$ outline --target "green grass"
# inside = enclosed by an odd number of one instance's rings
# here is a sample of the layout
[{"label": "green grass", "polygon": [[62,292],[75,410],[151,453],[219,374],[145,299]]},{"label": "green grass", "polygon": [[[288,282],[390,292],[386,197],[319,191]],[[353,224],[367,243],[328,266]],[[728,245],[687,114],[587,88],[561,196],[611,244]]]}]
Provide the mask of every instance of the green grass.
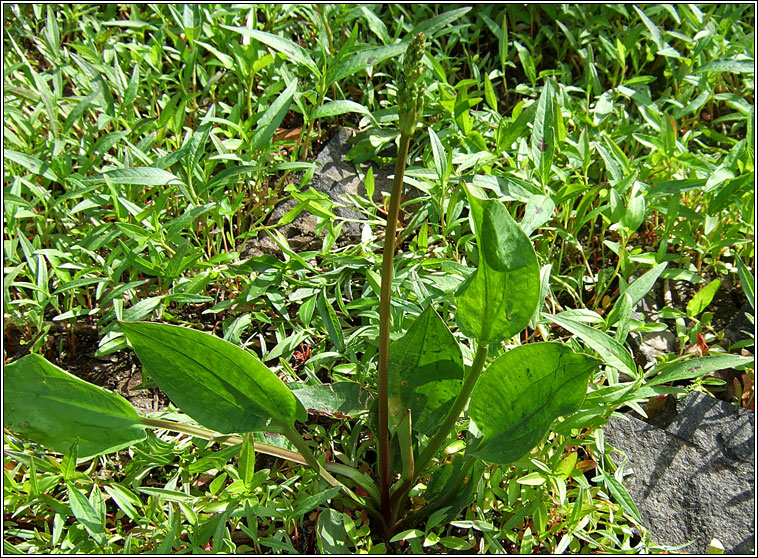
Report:
[{"label": "green grass", "polygon": [[[97,326],[96,356],[129,350],[115,320],[154,320],[203,326],[255,352],[289,381],[310,384],[350,379],[374,390],[381,248],[385,209],[369,199],[356,199],[367,225],[363,243],[334,249],[340,221],[333,217],[334,202],[309,190],[317,148],[343,125],[360,131],[350,154],[354,162],[386,162],[384,150],[397,138],[396,80],[401,40],[420,30],[429,38],[424,116],[413,141],[405,182],[421,192],[407,216],[396,261],[392,317],[395,336],[433,299],[449,316],[455,289],[477,257],[462,182],[507,202],[513,217],[530,228],[540,262],[549,273],[545,311],[576,309],[623,342],[629,330],[654,329],[658,324],[605,321],[630,281],[666,261],[661,279],[686,281],[695,292],[715,279],[739,283],[751,301],[754,266],[754,14],[751,4],[702,6],[480,6],[458,9],[445,6],[271,5],[255,7],[183,6],[4,6],[4,328],[7,345],[40,353],[66,366],[78,354],[74,323]],[[324,547],[313,523],[328,507],[311,498],[325,489],[311,471],[259,458],[260,482],[253,502],[234,496],[235,459],[215,460],[203,441],[164,434],[123,453],[79,464],[74,484],[89,503],[74,510],[58,457],[5,432],[5,550],[9,552],[86,552],[203,551],[307,552]],[[399,551],[655,551],[645,531],[633,538],[634,519],[599,476],[617,472],[591,427],[559,432],[515,467],[490,467],[478,483],[474,502],[453,522],[431,517],[423,530],[407,533]],[[327,235],[321,250],[295,253],[282,238],[284,256],[241,260],[238,249],[247,238],[258,236],[277,201],[293,196],[318,218]],[[674,324],[683,346],[702,334],[713,351],[736,352],[740,347],[725,347],[706,307],[666,309],[658,322]],[[310,425],[314,445],[330,438],[340,442],[320,449],[355,459],[369,450],[361,418]],[[337,497],[330,506],[342,514],[351,552],[385,551],[385,543],[370,534],[368,519]],[[517,343],[557,337],[549,321],[541,317]],[[575,446],[587,477],[555,474]],[[303,365],[293,358],[306,342],[313,354]],[[103,537],[92,536],[81,519],[89,514]],[[614,383],[601,374],[595,387]],[[700,378],[680,392],[704,386]]]}]

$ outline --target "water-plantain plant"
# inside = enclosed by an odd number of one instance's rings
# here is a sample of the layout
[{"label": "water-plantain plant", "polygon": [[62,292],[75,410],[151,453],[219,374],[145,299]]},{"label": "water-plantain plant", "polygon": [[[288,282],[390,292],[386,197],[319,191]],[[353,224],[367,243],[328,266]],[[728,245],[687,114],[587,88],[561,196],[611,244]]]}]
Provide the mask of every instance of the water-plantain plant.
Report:
[{"label": "water-plantain plant", "polygon": [[[376,418],[377,462],[368,464],[373,476],[362,472],[365,468],[330,462],[315,454],[295,426],[309,418],[301,399],[252,353],[217,337],[188,328],[147,322],[121,322],[121,328],[148,373],[173,402],[200,426],[170,420],[141,417],[122,397],[75,377],[34,353],[5,366],[5,426],[20,435],[77,459],[117,451],[145,439],[147,428],[166,429],[229,444],[240,444],[240,477],[245,485],[252,485],[255,451],[311,466],[336,492],[342,492],[369,512],[385,539],[416,524],[435,511],[448,507],[452,517],[469,502],[484,463],[511,464],[540,444],[555,418],[577,412],[585,399],[589,380],[601,362],[562,343],[534,342],[512,348],[489,363],[488,351],[520,333],[535,315],[542,299],[540,269],[529,238],[499,201],[478,198],[474,191],[467,191],[470,215],[478,244],[478,265],[456,291],[455,325],[471,341],[474,358],[466,367],[460,345],[431,302],[400,338],[390,343],[391,290],[399,204],[409,146],[423,111],[422,64],[424,37],[419,34],[410,41],[398,81],[399,147],[387,221],[382,264]],[[469,419],[464,451],[450,460],[439,459],[464,410]],[[288,439],[297,451],[256,441],[252,433],[260,431],[279,433]],[[423,479],[427,506],[411,510],[409,493]]]}]

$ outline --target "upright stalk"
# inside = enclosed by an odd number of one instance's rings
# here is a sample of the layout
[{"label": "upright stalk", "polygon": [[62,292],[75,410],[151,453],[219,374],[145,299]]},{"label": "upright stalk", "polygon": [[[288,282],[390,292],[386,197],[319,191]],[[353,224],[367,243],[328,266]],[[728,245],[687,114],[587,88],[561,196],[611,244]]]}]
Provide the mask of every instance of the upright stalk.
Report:
[{"label": "upright stalk", "polygon": [[380,318],[378,376],[378,424],[380,471],[380,490],[382,511],[387,522],[390,520],[390,499],[389,495],[390,479],[389,431],[388,418],[388,367],[390,335],[391,287],[393,281],[395,244],[402,186],[411,137],[401,133],[400,143],[391,193],[384,243],[381,279],[380,306],[379,310]]},{"label": "upright stalk", "polygon": [[384,521],[385,531],[391,527],[390,484],[390,460],[388,394],[388,367],[390,335],[391,288],[394,270],[394,254],[396,246],[397,223],[404,175],[410,142],[423,110],[423,90],[419,85],[422,72],[421,59],[423,55],[425,39],[422,33],[413,37],[406,51],[401,72],[398,78],[398,109],[400,138],[386,227],[383,254],[380,300],[380,318],[378,376],[378,422],[379,482],[381,510]]}]

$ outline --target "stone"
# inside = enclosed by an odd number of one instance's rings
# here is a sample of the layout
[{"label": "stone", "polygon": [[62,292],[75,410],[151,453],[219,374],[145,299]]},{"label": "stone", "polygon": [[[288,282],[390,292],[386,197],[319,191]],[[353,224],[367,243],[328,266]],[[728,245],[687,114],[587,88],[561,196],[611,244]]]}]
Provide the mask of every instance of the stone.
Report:
[{"label": "stone", "polygon": [[656,364],[659,356],[677,352],[678,344],[677,338],[675,334],[668,330],[656,332],[631,332],[629,338],[630,344],[634,352],[635,362],[646,370]]},{"label": "stone", "polygon": [[727,554],[755,554],[755,494],[754,487],[755,455],[755,413],[696,392],[678,403],[673,399],[675,408],[658,414],[647,423],[630,416],[614,417],[603,427],[606,442],[627,456],[625,485],[636,504],[646,527],[651,531],[651,541],[664,545],[678,545],[694,540],[693,544],[681,550],[685,552],[705,554],[713,538],[721,541]]},{"label": "stone", "polygon": [[[365,220],[365,216],[356,210],[354,203],[348,198],[350,194],[366,197],[365,185],[356,170],[355,164],[346,160],[355,131],[344,127],[328,142],[315,160],[317,168],[308,186],[325,194],[340,206],[333,209],[333,213],[345,220],[336,243],[339,247],[361,241],[361,223],[355,221]],[[323,234],[316,236],[317,218],[305,210],[293,222],[278,228],[295,252],[321,249]],[[264,254],[280,257],[282,253],[279,247],[263,230],[258,236],[245,242],[239,249],[241,258],[255,257]],[[383,192],[390,192],[392,183],[389,177],[394,171],[394,167],[373,165],[374,180],[375,184],[374,201],[381,201]],[[274,226],[286,212],[296,206],[297,202],[293,198],[288,198],[276,206],[266,221],[267,226]],[[369,167],[369,163],[365,163],[360,165],[363,176]]]},{"label": "stone", "polygon": [[[677,352],[679,344],[676,335],[669,329],[656,332],[642,332],[634,331],[629,333],[628,341],[633,354],[636,364],[647,370],[657,363],[658,357]],[[640,301],[640,312],[632,312],[632,319],[652,323],[658,322],[658,306],[652,295],[648,295]],[[624,381],[634,381],[626,375]]]},{"label": "stone", "polygon": [[[754,324],[755,315],[754,310],[749,303],[745,303],[734,318],[729,322],[724,331],[724,339],[730,344],[734,344],[751,338],[755,329]],[[755,348],[751,347],[749,349],[752,353]]]}]

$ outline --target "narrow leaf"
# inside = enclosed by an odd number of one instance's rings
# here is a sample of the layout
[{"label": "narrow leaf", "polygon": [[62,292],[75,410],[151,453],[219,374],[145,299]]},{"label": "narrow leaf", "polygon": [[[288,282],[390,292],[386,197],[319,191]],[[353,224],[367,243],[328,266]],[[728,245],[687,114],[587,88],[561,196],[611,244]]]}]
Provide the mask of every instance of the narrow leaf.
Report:
[{"label": "narrow leaf", "polygon": [[639,525],[643,524],[639,511],[630,495],[624,486],[611,475],[601,472],[604,483],[614,498],[622,507],[627,514],[635,520]]},{"label": "narrow leaf", "polygon": [[550,320],[579,337],[601,356],[607,364],[613,367],[631,377],[636,377],[636,366],[632,357],[623,346],[604,333],[568,318],[559,314],[547,316]]},{"label": "narrow leaf", "polygon": [[221,27],[241,34],[245,36],[253,38],[290,58],[294,62],[306,67],[317,77],[322,76],[318,67],[308,54],[306,50],[302,47],[288,39],[266,32],[250,29],[243,27],[236,27],[225,25],[221,25]]},{"label": "narrow leaf", "polygon": [[433,38],[437,32],[449,29],[449,25],[471,10],[471,6],[452,10],[445,11],[439,15],[424,21],[415,26],[409,33],[409,36],[413,36],[419,33],[424,33],[428,38]]},{"label": "narrow leaf", "polygon": [[252,482],[255,472],[255,454],[253,432],[246,432],[243,437],[243,441],[238,462],[238,473],[246,489],[250,491],[254,489]]},{"label": "narrow leaf", "polygon": [[444,147],[433,129],[429,126],[429,133],[435,169],[436,174],[440,180],[445,180],[447,177],[447,156]]},{"label": "narrow leaf", "polygon": [[721,284],[721,280],[715,279],[700,290],[693,297],[688,303],[686,308],[688,317],[696,317],[707,308],[713,299]]},{"label": "narrow leaf", "polygon": [[538,102],[531,140],[531,157],[544,188],[549,178],[555,149],[555,135],[552,82],[548,80],[544,86]]},{"label": "narrow leaf", "polygon": [[[663,271],[667,268],[668,262],[664,262],[654,267],[631,283],[626,289],[624,293],[630,296],[632,309],[648,294]],[[606,320],[608,326],[615,324],[619,317],[619,309],[616,307],[622,304],[620,298]]]},{"label": "narrow leaf", "polygon": [[106,174],[110,181],[114,184],[157,186],[167,185],[181,182],[177,177],[169,172],[159,168],[147,167],[131,167],[111,170],[97,176],[85,178],[81,182],[92,183],[104,183]]},{"label": "narrow leaf", "polygon": [[379,64],[385,60],[398,57],[404,53],[407,48],[408,43],[398,44],[372,48],[358,52],[349,56],[338,64],[329,68],[326,73],[325,80],[327,86],[339,81],[349,76],[353,76],[370,66],[374,66]]},{"label": "narrow leaf", "polygon": [[331,341],[340,352],[344,351],[344,340],[342,330],[332,305],[328,303],[325,290],[323,290],[321,295],[317,300],[317,309],[326,329]]},{"label": "narrow leaf", "polygon": [[50,168],[48,164],[34,157],[8,148],[4,148],[3,153],[4,157],[20,165],[28,170],[33,174],[40,175],[50,180],[58,182],[60,180],[54,171]]},{"label": "narrow leaf", "polygon": [[[713,355],[700,358],[691,359],[686,361],[677,363],[666,368],[658,375],[647,380],[646,386],[650,387],[670,382],[701,377],[707,373],[719,370],[741,366],[754,362],[754,358],[735,355],[727,354],[725,355]],[[654,374],[658,372],[660,367],[656,366],[650,374]]]},{"label": "narrow leaf", "polygon": [[342,488],[338,486],[329,488],[317,494],[309,496],[297,505],[293,513],[294,517],[302,516],[317,507],[325,503],[339,493]]},{"label": "narrow leaf", "polygon": [[338,100],[326,103],[317,108],[311,115],[312,120],[325,117],[334,116],[347,113],[357,113],[366,115],[370,117],[372,116],[370,112],[365,106],[353,101],[347,100]]},{"label": "narrow leaf", "polygon": [[71,483],[66,483],[67,493],[69,498],[69,502],[73,514],[99,546],[104,546],[107,542],[107,535],[105,531],[105,517],[98,514],[85,495]]},{"label": "narrow leaf", "polygon": [[297,89],[297,81],[293,80],[264,113],[257,122],[257,127],[252,140],[250,150],[254,151],[271,141],[271,139],[286,115],[288,111]]}]

